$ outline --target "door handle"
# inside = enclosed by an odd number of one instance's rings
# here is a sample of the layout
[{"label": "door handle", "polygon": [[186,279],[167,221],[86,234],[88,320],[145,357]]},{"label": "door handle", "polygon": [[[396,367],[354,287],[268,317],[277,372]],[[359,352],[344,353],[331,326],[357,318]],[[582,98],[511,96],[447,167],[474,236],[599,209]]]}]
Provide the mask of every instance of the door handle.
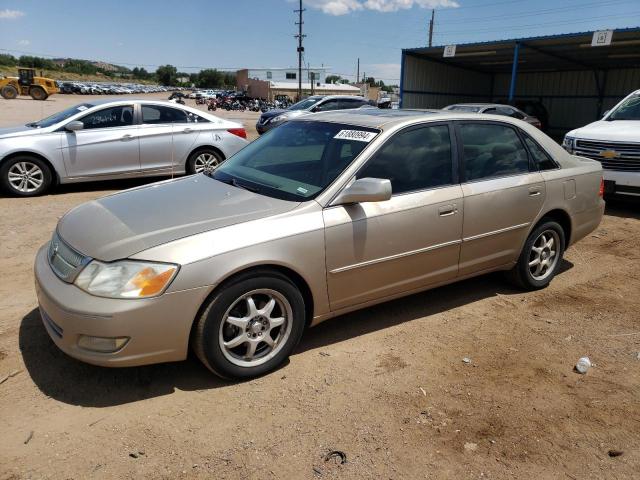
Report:
[{"label": "door handle", "polygon": [[541,194],[541,190],[540,187],[530,187],[528,191],[529,191],[529,196],[538,196]]},{"label": "door handle", "polygon": [[134,139],[135,137],[130,134],[126,134],[121,137],[122,142],[123,141],[128,141]]},{"label": "door handle", "polygon": [[448,204],[450,205],[446,205],[439,207],[438,212],[439,212],[439,216],[443,217],[446,216],[450,216],[456,214],[458,210],[457,209],[457,205],[455,204]]},{"label": "door handle", "polygon": [[191,133],[193,130],[190,128],[185,128],[183,131],[183,133]]}]

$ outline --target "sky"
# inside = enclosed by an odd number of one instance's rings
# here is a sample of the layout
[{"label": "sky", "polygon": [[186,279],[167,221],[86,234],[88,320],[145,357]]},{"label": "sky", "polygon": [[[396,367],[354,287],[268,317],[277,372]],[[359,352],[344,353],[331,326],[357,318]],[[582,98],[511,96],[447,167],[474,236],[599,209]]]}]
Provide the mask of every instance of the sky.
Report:
[{"label": "sky", "polygon": [[[25,54],[98,60],[129,66],[143,66],[151,71],[161,64],[173,64],[181,71],[192,72],[205,68],[227,69],[288,67],[297,65],[295,12],[298,0],[184,0],[179,2],[159,0],[0,0],[0,53]],[[333,73],[351,80],[355,80],[357,59],[360,58],[360,72],[390,84],[399,84],[401,49],[427,45],[429,19],[432,7],[436,9],[433,45],[442,45],[553,34],[640,26],[640,0],[304,0],[305,63],[314,67],[325,66]]]}]

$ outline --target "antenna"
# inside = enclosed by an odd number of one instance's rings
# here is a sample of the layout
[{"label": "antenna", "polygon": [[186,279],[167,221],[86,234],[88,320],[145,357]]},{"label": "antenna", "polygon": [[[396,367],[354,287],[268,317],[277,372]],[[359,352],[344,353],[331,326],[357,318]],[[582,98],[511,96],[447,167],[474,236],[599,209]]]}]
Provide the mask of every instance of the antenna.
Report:
[{"label": "antenna", "polygon": [[303,35],[302,31],[303,19],[303,12],[306,10],[302,8],[302,0],[299,0],[299,9],[293,11],[299,14],[299,21],[295,23],[298,25],[298,34],[293,36],[298,39],[298,45],[297,49],[298,55],[298,102],[302,97],[302,57],[304,50],[302,43],[303,39],[307,35]]}]

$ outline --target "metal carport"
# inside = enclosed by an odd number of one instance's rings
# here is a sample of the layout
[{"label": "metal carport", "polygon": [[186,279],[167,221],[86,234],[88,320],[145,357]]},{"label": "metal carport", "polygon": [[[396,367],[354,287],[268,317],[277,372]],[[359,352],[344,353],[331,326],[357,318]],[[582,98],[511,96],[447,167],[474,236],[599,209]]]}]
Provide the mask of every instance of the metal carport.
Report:
[{"label": "metal carport", "polygon": [[445,46],[402,49],[400,100],[402,108],[441,108],[449,104],[465,102],[486,102],[515,103],[519,101],[541,102],[549,114],[549,134],[557,138],[569,130],[589,123],[601,117],[603,113],[632,91],[640,88],[640,28],[614,30],[611,43],[605,46],[592,46],[593,32],[587,32],[456,45],[454,57],[443,57]]}]

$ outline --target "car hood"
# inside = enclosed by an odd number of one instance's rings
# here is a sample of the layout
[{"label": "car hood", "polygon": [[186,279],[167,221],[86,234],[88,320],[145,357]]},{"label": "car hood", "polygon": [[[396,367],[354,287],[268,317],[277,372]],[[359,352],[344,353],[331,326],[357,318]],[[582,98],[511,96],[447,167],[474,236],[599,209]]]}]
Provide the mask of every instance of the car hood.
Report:
[{"label": "car hood", "polygon": [[299,203],[280,200],[260,195],[222,183],[202,174],[136,188],[83,204],[70,211],[60,221],[57,228],[62,239],[82,254],[104,261],[112,261],[129,257],[144,250],[181,238],[240,223],[286,212],[296,207]]},{"label": "car hood", "polygon": [[18,127],[0,128],[0,139],[5,138],[17,137],[21,136],[30,135],[35,135],[43,133],[43,129],[34,128],[25,126],[16,126]]},{"label": "car hood", "polygon": [[632,142],[636,142],[640,143],[640,121],[626,120],[604,121],[601,120],[590,124],[584,127],[572,131],[567,134],[569,136],[589,140],[611,141]]}]

